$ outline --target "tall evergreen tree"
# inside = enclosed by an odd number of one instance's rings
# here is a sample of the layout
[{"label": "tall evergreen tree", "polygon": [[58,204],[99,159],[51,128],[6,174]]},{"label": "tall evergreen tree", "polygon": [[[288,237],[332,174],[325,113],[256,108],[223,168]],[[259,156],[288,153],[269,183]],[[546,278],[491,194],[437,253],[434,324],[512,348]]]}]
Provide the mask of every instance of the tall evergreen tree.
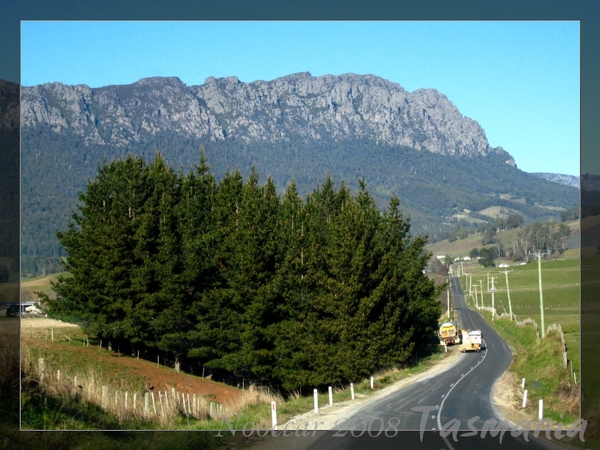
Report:
[{"label": "tall evergreen tree", "polygon": [[148,193],[145,177],[146,167],[142,158],[129,158],[104,164],[99,169],[98,177],[87,184],[87,191],[79,196],[79,212],[73,215],[67,231],[59,231],[57,235],[67,253],[65,268],[73,277],[60,277],[53,287],[57,295],[56,300],[49,301],[51,313],[57,316],[64,315],[77,318],[89,334],[116,340],[135,338],[134,325],[131,313],[143,291],[133,283],[136,258],[134,253],[136,228]]},{"label": "tall evergreen tree", "polygon": [[181,177],[166,164],[161,155],[157,154],[155,158],[148,166],[148,183],[150,187],[150,194],[147,199],[140,220],[141,224],[136,235],[136,253],[138,262],[135,282],[146,289],[141,300],[136,306],[134,316],[137,323],[143,325],[143,330],[146,335],[144,344],[172,354],[179,358],[187,353],[186,345],[182,338],[192,325],[187,313],[189,306],[186,301],[183,280],[183,264],[181,249],[181,239],[178,227],[178,206],[180,202]]},{"label": "tall evergreen tree", "polygon": [[242,320],[243,309],[240,303],[239,296],[232,283],[235,277],[237,251],[235,235],[239,222],[240,207],[242,199],[242,190],[244,185],[241,173],[237,170],[233,173],[227,172],[218,185],[212,208],[215,252],[214,257],[215,271],[212,289],[202,295],[201,300],[194,306],[199,318],[191,335],[194,339],[194,346],[188,354],[193,357],[197,358],[209,368],[233,372],[237,370],[235,359],[228,356],[240,351],[239,326]]}]

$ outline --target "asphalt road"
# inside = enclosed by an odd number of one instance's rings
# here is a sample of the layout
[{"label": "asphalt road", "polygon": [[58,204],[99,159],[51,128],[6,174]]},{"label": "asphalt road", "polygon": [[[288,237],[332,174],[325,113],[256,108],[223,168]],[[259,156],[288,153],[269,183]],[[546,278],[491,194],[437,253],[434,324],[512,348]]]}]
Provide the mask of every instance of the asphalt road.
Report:
[{"label": "asphalt road", "polygon": [[[421,449],[425,448],[457,450],[462,449],[479,449],[492,450],[496,449],[557,448],[555,443],[544,440],[530,440],[525,442],[522,436],[513,437],[510,430],[502,433],[503,439],[500,443],[500,433],[484,433],[486,419],[499,419],[499,414],[492,405],[492,388],[495,382],[509,366],[512,358],[510,349],[504,341],[483,319],[478,313],[468,309],[460,284],[455,277],[452,281],[452,290],[461,329],[481,329],[484,345],[482,351],[461,354],[459,361],[447,371],[416,382],[381,399],[361,407],[346,418],[339,420],[334,430],[325,433],[308,448],[313,450],[324,449],[363,449],[367,448],[388,449]],[[439,430],[448,431],[447,436],[442,436]],[[449,431],[455,429],[456,441]]]}]

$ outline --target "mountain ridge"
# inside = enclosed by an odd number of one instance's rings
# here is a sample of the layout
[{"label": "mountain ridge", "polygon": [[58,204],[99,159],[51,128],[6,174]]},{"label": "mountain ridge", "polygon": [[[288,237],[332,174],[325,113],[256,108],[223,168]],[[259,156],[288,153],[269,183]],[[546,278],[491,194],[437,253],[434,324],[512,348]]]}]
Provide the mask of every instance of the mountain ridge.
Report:
[{"label": "mountain ridge", "polygon": [[[514,159],[500,147],[490,148],[484,131],[476,121],[464,116],[446,96],[433,89],[419,89],[410,93],[397,84],[373,75],[344,74],[315,77],[305,71],[268,81],[240,82],[237,77],[207,78],[203,85],[188,86],[176,77],[149,77],[128,85],[116,85],[94,88],[84,85],[67,85],[55,82],[22,89],[22,126],[26,128],[48,123],[57,132],[68,130],[84,138],[84,144],[127,146],[133,141],[139,142],[161,131],[170,130],[191,138],[212,141],[232,139],[244,142],[260,141],[271,142],[362,139],[450,155],[473,156],[493,153],[505,155],[508,163],[514,165]],[[135,116],[141,107],[146,113],[143,121],[136,123]]]},{"label": "mountain ridge", "polygon": [[576,176],[568,175],[564,174],[541,172],[536,172],[531,174],[538,177],[561,184],[578,188],[580,188],[580,177]]}]

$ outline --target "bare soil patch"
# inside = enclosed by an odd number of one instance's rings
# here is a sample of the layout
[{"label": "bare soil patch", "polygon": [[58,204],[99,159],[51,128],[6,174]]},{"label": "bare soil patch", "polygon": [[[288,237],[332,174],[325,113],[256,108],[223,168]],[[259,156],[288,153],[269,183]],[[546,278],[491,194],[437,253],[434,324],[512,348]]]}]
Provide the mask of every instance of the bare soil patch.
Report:
[{"label": "bare soil patch", "polygon": [[500,377],[494,385],[492,393],[493,399],[493,405],[499,412],[498,416],[508,420],[513,424],[517,424],[526,420],[531,420],[536,419],[527,415],[521,408],[523,396],[523,391],[519,388],[520,384],[517,375],[513,372],[507,371]]}]

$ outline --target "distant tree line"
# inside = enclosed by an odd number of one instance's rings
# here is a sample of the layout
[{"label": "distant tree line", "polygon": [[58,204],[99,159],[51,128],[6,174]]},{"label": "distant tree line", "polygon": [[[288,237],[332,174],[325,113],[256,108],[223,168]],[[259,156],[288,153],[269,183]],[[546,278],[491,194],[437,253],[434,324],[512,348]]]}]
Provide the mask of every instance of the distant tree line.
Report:
[{"label": "distant tree line", "polygon": [[216,373],[231,374],[290,390],[356,381],[384,368],[398,366],[435,345],[435,332],[440,314],[439,290],[423,273],[430,255],[424,253],[425,238],[410,236],[410,220],[404,217],[395,196],[382,213],[361,179],[354,195],[343,183],[337,188],[330,177],[302,199],[293,181],[281,196],[270,178],[261,186],[256,169],[245,181],[239,171],[228,172],[218,183],[203,157],[196,169],[185,175],[171,169],[159,154],[147,164],[141,157],[129,157],[100,165],[96,179],[90,181],[66,230],[56,233],[66,252],[65,270],[73,276],[60,278],[53,286],[57,299],[46,298],[52,317],[77,319],[88,333],[125,351],[162,351],[180,360],[193,360]]},{"label": "distant tree line", "polygon": [[549,223],[536,223],[520,230],[516,233],[510,246],[505,247],[497,238],[492,237],[488,244],[493,244],[486,247],[481,248],[473,248],[468,255],[472,258],[479,258],[479,263],[485,267],[490,267],[495,265],[494,259],[508,257],[515,261],[527,261],[532,254],[539,251],[552,255],[557,253],[560,254],[564,252],[564,241],[571,233],[569,226],[563,223],[559,224]]},{"label": "distant tree line", "polygon": [[564,223],[556,224],[549,222],[547,223],[536,223],[531,226],[524,229],[515,235],[508,256],[515,261],[527,261],[532,253],[539,251],[551,255],[557,253],[562,254],[564,251],[564,238],[571,234],[569,226]]},{"label": "distant tree line", "polygon": [[482,234],[482,245],[488,245],[494,243],[497,232],[503,230],[509,230],[518,228],[524,223],[524,219],[521,215],[512,213],[505,217],[497,217],[494,219],[489,216],[474,212],[470,212],[469,216],[483,220],[488,222],[478,225],[475,223],[470,223],[462,218],[452,229],[447,232],[446,238],[449,242],[453,242],[459,239],[463,239],[467,238],[469,234]]},{"label": "distant tree line", "polygon": [[560,217],[562,222],[577,220],[580,218],[580,208],[578,207],[573,207],[565,210],[560,213]]}]

